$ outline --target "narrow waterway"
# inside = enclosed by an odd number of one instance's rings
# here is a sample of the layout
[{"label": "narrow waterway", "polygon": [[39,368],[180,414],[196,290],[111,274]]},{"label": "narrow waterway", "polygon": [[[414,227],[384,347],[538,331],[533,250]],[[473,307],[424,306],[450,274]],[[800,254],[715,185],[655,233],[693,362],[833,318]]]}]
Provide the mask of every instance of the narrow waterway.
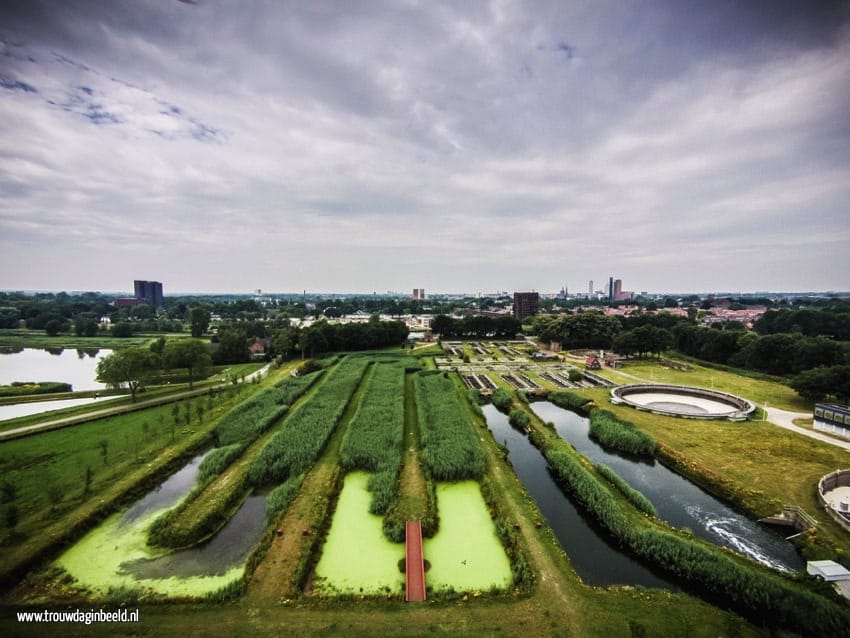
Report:
[{"label": "narrow waterway", "polygon": [[265,495],[253,495],[247,498],[227,524],[206,543],[187,549],[170,552],[147,546],[147,529],[156,517],[180,502],[196,484],[198,469],[204,455],[196,457],[125,511],[111,516],[67,550],[56,562],[81,584],[101,593],[120,587],[141,588],[168,595],[202,595],[216,590],[242,576],[246,559],[261,537],[265,524]]},{"label": "narrow waterway", "polygon": [[[686,479],[657,462],[636,461],[607,451],[589,437],[589,419],[548,402],[533,402],[530,407],[544,421],[553,423],[559,435],[574,446],[578,452],[595,464],[607,465],[632,487],[642,492],[654,505],[660,518],[677,527],[686,527],[696,535],[718,545],[729,548],[777,570],[790,571],[802,569],[803,562],[793,545],[777,532],[765,527],[737,512]],[[700,423],[704,427],[711,427],[710,423]]]},{"label": "narrow waterway", "polygon": [[598,586],[619,585],[635,585],[679,591],[678,587],[671,581],[653,571],[616,547],[606,534],[584,515],[563,492],[550,474],[545,460],[540,452],[530,442],[527,437],[510,426],[507,417],[490,404],[482,407],[495,441],[506,446],[509,451],[508,459],[518,477],[535,501],[551,527],[577,573],[585,583]]}]

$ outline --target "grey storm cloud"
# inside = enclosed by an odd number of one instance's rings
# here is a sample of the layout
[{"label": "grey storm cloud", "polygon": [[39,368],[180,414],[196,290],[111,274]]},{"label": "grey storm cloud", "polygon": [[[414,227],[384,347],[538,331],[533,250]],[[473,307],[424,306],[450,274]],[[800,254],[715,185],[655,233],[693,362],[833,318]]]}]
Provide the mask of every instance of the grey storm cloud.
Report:
[{"label": "grey storm cloud", "polygon": [[0,7],[0,288],[122,289],[135,277],[163,280],[171,290],[281,290],[370,291],[423,286],[430,290],[580,289],[613,273],[636,290],[850,289],[850,3],[780,0],[768,3],[674,1],[638,2],[247,2],[48,2],[21,0]]}]

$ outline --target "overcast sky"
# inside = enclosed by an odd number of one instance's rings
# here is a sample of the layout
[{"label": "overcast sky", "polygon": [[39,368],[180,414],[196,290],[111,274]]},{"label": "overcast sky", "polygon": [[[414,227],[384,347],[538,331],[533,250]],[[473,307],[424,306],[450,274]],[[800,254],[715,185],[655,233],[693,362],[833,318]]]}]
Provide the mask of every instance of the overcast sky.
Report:
[{"label": "overcast sky", "polygon": [[609,276],[622,279],[625,291],[850,290],[850,3],[825,1],[529,1],[221,2],[4,0],[0,5],[0,289],[131,290],[133,278],[161,280],[167,292],[319,291],[334,292],[539,290],[585,292],[591,278],[600,289]]}]

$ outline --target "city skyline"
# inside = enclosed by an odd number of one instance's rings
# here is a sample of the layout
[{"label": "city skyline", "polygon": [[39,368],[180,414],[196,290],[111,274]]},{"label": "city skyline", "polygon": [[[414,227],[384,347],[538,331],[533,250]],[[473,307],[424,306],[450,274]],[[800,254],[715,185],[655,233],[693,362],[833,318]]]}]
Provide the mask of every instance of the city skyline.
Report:
[{"label": "city skyline", "polygon": [[338,3],[230,5],[213,2],[80,4],[10,1],[0,6],[0,289],[121,290],[140,272],[174,290],[213,293],[305,289],[342,294],[420,288],[452,294],[497,289],[552,291],[620,278],[629,290],[661,293],[850,290],[850,5],[846,2],[706,3],[664,1],[647,4],[613,2],[448,4]]}]

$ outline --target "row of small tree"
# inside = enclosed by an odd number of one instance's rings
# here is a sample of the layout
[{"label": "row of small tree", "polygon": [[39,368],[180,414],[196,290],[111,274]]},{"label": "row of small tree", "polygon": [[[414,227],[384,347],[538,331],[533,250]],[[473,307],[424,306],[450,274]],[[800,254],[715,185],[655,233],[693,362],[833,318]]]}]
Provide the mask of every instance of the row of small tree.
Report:
[{"label": "row of small tree", "polygon": [[176,339],[168,340],[161,338],[148,347],[141,346],[118,350],[99,361],[97,368],[97,379],[115,389],[125,387],[130,391],[132,399],[136,400],[137,391],[165,370],[185,369],[190,389],[195,380],[204,377],[212,363],[208,344],[198,339]]}]

